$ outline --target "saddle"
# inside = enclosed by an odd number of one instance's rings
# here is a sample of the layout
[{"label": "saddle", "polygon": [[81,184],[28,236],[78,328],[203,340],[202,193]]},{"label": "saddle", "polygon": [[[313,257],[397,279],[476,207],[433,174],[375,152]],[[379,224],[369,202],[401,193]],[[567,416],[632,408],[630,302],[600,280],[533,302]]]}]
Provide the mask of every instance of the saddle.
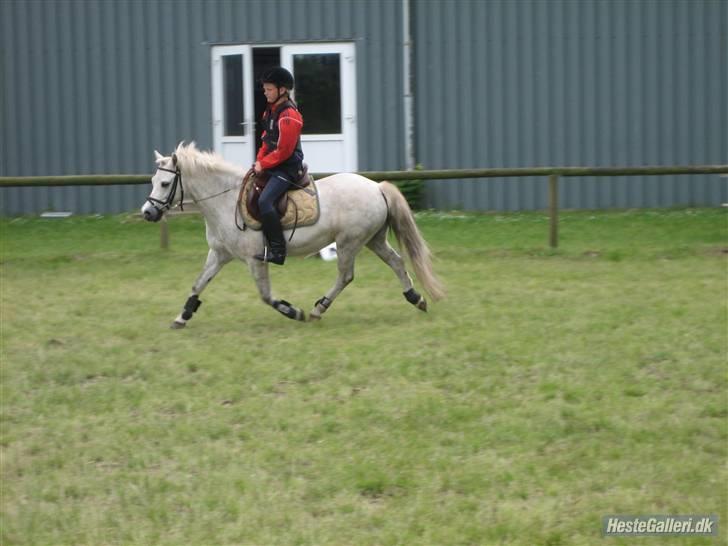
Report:
[{"label": "saddle", "polygon": [[[293,182],[294,188],[286,192],[276,201],[275,208],[279,215],[283,229],[288,229],[315,224],[319,216],[318,189],[312,177],[308,172],[308,165],[304,164],[298,172],[298,177]],[[259,198],[269,179],[268,173],[256,174],[252,168],[245,175],[238,199],[237,208],[245,226],[257,230],[262,228],[259,206]]]},{"label": "saddle", "polygon": [[[243,184],[243,191],[245,190],[245,186],[252,181],[253,187],[246,192],[246,208],[251,217],[260,222],[261,218],[258,201],[270,178],[270,175],[266,173],[256,174],[252,168],[246,175]],[[302,189],[311,185],[312,179],[308,173],[308,167],[304,162],[301,169],[297,172],[298,178],[292,182],[297,189]],[[283,193],[274,205],[280,217],[283,218],[287,210],[290,190]]]}]

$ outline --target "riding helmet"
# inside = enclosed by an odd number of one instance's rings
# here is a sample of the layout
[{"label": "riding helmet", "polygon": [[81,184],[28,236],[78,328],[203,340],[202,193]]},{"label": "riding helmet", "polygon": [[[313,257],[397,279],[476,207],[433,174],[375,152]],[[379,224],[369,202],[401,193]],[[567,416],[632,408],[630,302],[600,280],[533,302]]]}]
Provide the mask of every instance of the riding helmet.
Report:
[{"label": "riding helmet", "polygon": [[291,73],[287,69],[280,67],[274,67],[265,73],[261,79],[261,83],[268,83],[276,85],[276,87],[284,87],[290,90],[294,88],[294,79]]}]

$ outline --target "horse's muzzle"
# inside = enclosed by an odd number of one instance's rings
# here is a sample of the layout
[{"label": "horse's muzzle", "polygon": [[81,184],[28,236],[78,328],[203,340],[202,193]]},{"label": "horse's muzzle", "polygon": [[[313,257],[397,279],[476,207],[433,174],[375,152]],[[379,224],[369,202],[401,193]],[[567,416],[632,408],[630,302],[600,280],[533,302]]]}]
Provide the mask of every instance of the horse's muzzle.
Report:
[{"label": "horse's muzzle", "polygon": [[163,212],[146,202],[142,208],[141,213],[143,217],[146,221],[153,222],[159,222],[163,216]]}]

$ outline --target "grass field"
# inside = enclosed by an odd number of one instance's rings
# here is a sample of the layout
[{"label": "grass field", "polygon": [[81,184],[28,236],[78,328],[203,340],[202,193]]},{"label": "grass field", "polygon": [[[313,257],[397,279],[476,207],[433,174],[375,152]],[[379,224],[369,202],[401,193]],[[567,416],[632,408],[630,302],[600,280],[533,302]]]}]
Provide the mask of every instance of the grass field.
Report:
[{"label": "grass field", "polygon": [[[728,215],[722,210],[692,210],[562,213],[560,251],[546,248],[548,219],[541,213],[488,215],[420,214],[417,221],[437,256],[436,269],[448,287],[449,297],[422,314],[405,302],[393,273],[367,250],[357,260],[356,278],[319,323],[295,323],[261,304],[244,266],[229,264],[201,297],[204,303],[185,331],[169,329],[202,265],[206,250],[202,219],[193,216],[171,220],[171,250],[160,252],[157,227],[130,216],[3,220],[1,243],[1,544],[328,545],[678,545],[726,544],[728,527],[727,283]],[[601,516],[611,514],[719,514],[720,537],[602,538]],[[273,272],[274,293],[308,310],[334,280],[335,264],[296,258]]]}]

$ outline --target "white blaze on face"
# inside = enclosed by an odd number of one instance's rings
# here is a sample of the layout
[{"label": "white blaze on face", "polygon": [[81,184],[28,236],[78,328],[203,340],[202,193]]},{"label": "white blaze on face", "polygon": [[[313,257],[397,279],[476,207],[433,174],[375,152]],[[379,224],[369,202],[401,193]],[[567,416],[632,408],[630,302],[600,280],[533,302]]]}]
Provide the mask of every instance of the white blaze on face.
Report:
[{"label": "white blaze on face", "polygon": [[[152,186],[152,190],[148,197],[161,201],[165,201],[171,190],[171,186],[176,174],[165,171],[161,171],[158,169],[153,176],[151,180]],[[150,221],[156,221],[161,215],[160,211],[148,200],[142,206],[140,211],[143,217]],[[173,170],[172,158],[162,156],[159,152],[155,150],[155,161],[158,167]]]}]

